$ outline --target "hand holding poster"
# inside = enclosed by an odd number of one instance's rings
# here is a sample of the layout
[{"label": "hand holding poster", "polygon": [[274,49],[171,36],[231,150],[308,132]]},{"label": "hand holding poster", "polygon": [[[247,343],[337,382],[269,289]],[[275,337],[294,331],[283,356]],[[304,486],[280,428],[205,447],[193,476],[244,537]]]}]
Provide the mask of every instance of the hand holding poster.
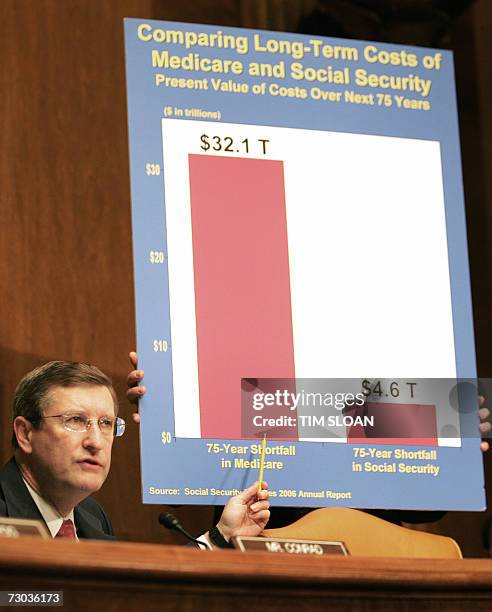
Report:
[{"label": "hand holding poster", "polygon": [[344,505],[352,507],[478,509],[485,505],[475,397],[462,402],[451,400],[458,379],[475,377],[474,351],[452,59],[450,52],[298,35],[130,19],[125,21],[138,348],[148,390],[142,404],[141,445],[144,501],[151,503],[220,503],[256,479],[263,434],[269,438],[265,471],[274,505]]}]

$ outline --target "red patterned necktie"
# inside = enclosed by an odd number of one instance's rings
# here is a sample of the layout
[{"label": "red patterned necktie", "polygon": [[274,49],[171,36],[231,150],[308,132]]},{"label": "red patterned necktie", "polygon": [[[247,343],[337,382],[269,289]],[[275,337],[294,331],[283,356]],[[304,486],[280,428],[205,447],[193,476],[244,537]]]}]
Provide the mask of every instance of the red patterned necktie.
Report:
[{"label": "red patterned necktie", "polygon": [[69,519],[64,520],[58,532],[55,537],[58,538],[76,539],[76,535],[75,528],[73,522]]}]

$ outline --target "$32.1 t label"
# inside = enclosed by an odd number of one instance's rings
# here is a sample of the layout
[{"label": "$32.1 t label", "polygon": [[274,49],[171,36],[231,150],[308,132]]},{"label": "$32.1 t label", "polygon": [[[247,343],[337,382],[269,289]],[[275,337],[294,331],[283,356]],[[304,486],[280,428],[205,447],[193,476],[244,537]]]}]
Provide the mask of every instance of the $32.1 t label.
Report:
[{"label": "$32.1 t label", "polygon": [[209,151],[229,153],[236,153],[247,154],[251,153],[255,155],[266,155],[269,151],[269,140],[260,138],[254,139],[245,138],[241,140],[239,138],[235,138],[228,136],[222,136],[203,134],[200,137],[201,144],[200,145],[201,150],[206,152]]}]

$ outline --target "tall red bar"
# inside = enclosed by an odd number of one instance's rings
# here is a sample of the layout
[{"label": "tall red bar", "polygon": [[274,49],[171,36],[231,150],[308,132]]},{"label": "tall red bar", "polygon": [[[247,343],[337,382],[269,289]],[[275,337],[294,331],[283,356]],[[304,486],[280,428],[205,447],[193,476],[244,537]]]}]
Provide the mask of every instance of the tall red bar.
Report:
[{"label": "tall red bar", "polygon": [[[287,233],[283,165],[281,161],[198,155],[190,154],[189,164],[196,317],[201,428],[202,438],[241,438],[241,378],[295,378]],[[292,427],[291,436],[297,438],[297,430]]]}]

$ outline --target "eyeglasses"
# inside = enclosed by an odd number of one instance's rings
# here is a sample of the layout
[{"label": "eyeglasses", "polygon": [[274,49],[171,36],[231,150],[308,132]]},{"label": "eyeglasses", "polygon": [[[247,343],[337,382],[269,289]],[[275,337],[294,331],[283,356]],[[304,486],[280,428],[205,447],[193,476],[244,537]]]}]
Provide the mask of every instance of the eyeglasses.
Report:
[{"label": "eyeglasses", "polygon": [[58,418],[62,419],[62,423],[65,430],[72,432],[85,432],[89,430],[93,422],[96,422],[102,434],[108,436],[121,437],[125,430],[125,420],[119,417],[114,418],[110,417],[90,418],[82,414],[61,414],[59,415],[42,416],[37,420],[52,418]]}]

